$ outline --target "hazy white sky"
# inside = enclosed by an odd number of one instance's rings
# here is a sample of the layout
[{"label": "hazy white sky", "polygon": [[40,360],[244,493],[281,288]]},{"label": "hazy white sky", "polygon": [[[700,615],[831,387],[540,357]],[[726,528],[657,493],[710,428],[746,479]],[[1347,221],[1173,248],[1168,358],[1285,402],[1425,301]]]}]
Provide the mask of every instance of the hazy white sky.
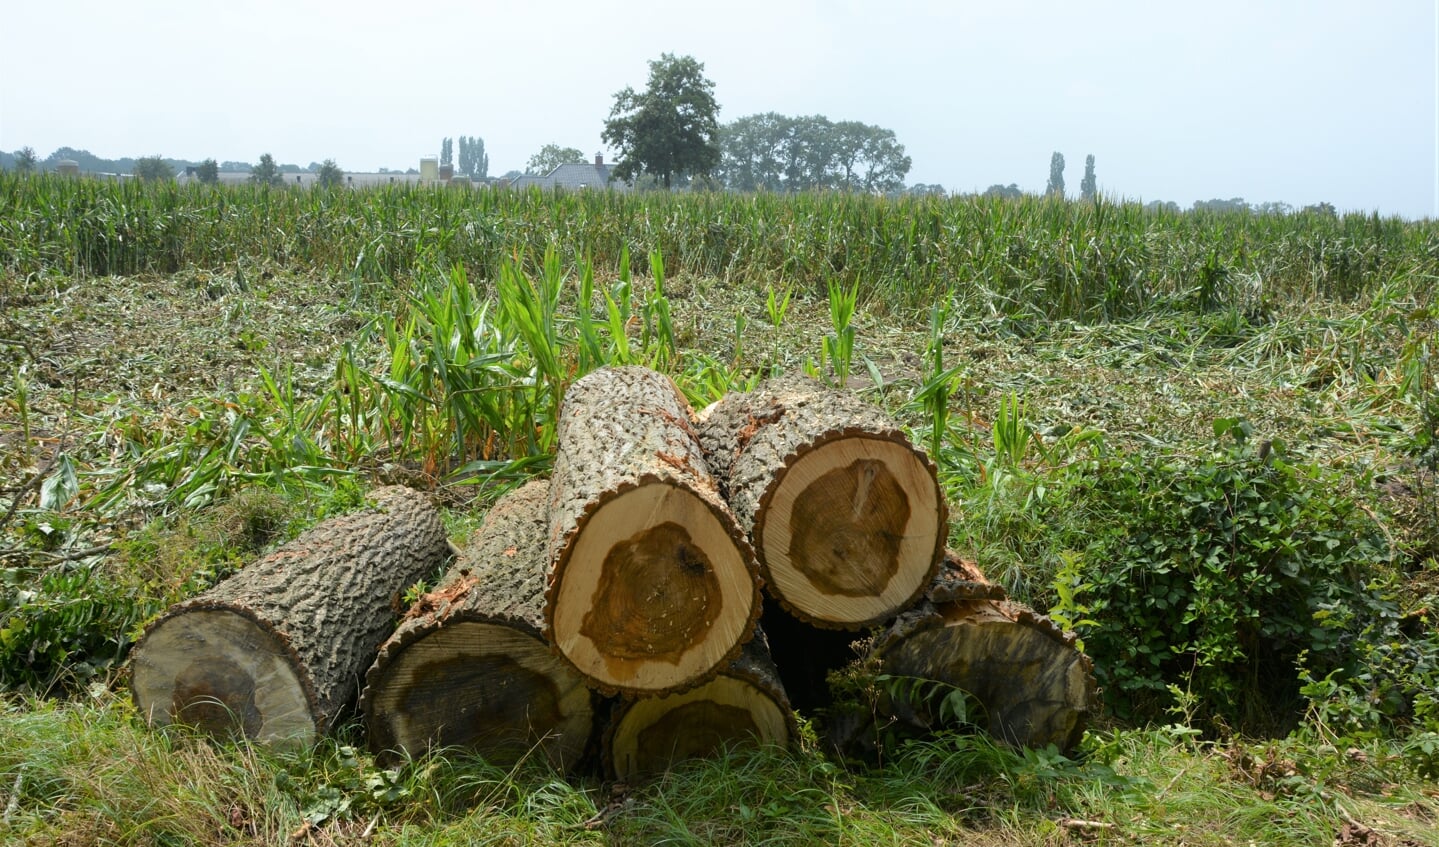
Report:
[{"label": "hazy white sky", "polygon": [[666,52],[697,57],[714,83],[722,122],[764,111],[862,121],[892,129],[914,160],[908,179],[966,192],[1001,183],[1042,191],[1054,150],[1065,154],[1068,189],[1077,193],[1086,154],[1094,154],[1100,191],[1148,201],[1243,197],[1250,202],[1331,203],[1341,208],[1417,217],[1435,215],[1436,0],[1163,0],[942,2],[938,0],[781,0],[569,2],[565,0],[443,0],[412,4],[299,0],[53,0],[47,3],[6,0],[0,12],[0,149],[77,147],[107,158],[148,155],[255,162],[263,152],[301,166],[330,157],[351,171],[414,167],[447,136],[478,135],[486,141],[492,175],[519,168],[546,142],[601,152],[601,131],[618,89],[645,86],[649,61]]}]

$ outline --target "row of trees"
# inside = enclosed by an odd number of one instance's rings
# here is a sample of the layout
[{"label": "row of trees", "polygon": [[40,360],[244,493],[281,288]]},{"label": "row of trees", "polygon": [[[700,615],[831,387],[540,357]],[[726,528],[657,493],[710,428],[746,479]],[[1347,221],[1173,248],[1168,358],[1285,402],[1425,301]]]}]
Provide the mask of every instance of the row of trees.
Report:
[{"label": "row of trees", "polygon": [[484,140],[480,137],[460,135],[459,139],[458,154],[458,164],[456,168],[454,139],[448,137],[442,138],[440,158],[440,165],[455,167],[456,175],[464,175],[475,181],[488,179],[489,158],[486,152]]},{"label": "row of trees", "polygon": [[891,130],[854,121],[834,122],[821,115],[793,117],[772,113],[750,115],[720,127],[713,82],[704,76],[704,65],[691,57],[666,54],[651,62],[648,86],[641,93],[629,86],[618,92],[601,137],[621,152],[614,176],[628,181],[648,174],[668,189],[677,182],[706,181],[739,191],[795,191],[825,189],[871,192],[901,191],[912,162]]},{"label": "row of trees", "polygon": [[721,159],[715,175],[726,188],[744,191],[796,191],[826,189],[875,193],[901,191],[912,161],[891,130],[854,121],[834,122],[821,115],[792,117],[771,112],[742,117],[722,127],[720,134]]},{"label": "row of trees", "polygon": [[[1065,193],[1065,182],[1063,174],[1065,166],[1065,159],[1062,153],[1056,151],[1052,154],[1049,180],[1044,194],[1063,197]],[[1097,198],[1097,183],[1095,173],[1095,158],[1092,153],[1086,156],[1085,172],[1080,187],[1082,200],[1093,201]],[[991,185],[991,191],[996,188],[1000,188],[1002,193],[1006,193],[1005,187]],[[1008,189],[1016,189],[1012,184]]]}]

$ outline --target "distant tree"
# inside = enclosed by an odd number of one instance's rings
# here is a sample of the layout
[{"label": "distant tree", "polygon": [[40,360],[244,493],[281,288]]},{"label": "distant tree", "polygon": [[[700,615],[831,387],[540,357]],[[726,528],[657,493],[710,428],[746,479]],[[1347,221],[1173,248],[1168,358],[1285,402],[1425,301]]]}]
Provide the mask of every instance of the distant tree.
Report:
[{"label": "distant tree", "polygon": [[1331,204],[1326,201],[1321,201],[1320,203],[1314,204],[1304,207],[1304,212],[1332,217],[1337,217],[1337,209]]},{"label": "distant tree", "polygon": [[1065,183],[1063,173],[1065,166],[1065,160],[1062,153],[1055,151],[1052,156],[1049,179],[1045,191],[1046,195],[1056,195],[1062,198],[1065,192]]},{"label": "distant tree", "polygon": [[1094,201],[1097,196],[1097,186],[1095,172],[1095,158],[1092,153],[1086,156],[1085,172],[1081,182],[1080,190],[1082,199],[1086,201]]},{"label": "distant tree", "polygon": [[446,137],[442,141],[439,165],[453,165],[453,139]]},{"label": "distant tree", "polygon": [[1012,183],[1007,186],[999,184],[991,185],[981,196],[992,197],[1011,198],[1015,199],[1023,197],[1023,191],[1016,184]]},{"label": "distant tree", "polygon": [[261,156],[258,164],[251,168],[249,182],[273,186],[279,186],[284,184],[283,176],[270,153],[266,153]]},{"label": "distant tree", "polygon": [[173,179],[175,171],[160,155],[137,158],[132,173],[138,179],[145,182],[158,182]]},{"label": "distant tree", "polygon": [[199,182],[212,185],[218,183],[219,167],[217,161],[211,158],[205,160],[195,168],[195,175]]},{"label": "distant tree", "polygon": [[345,180],[345,174],[333,159],[326,159],[320,166],[317,172],[317,182],[321,188],[330,188],[337,187],[343,184]]},{"label": "distant tree", "polygon": [[1206,201],[1196,201],[1193,205],[1193,209],[1197,211],[1229,212],[1236,211],[1249,211],[1251,206],[1242,198],[1237,197],[1226,200],[1217,198]]},{"label": "distant tree", "polygon": [[36,154],[33,148],[29,146],[25,146],[15,152],[15,167],[18,173],[30,173],[35,171],[37,164],[37,159]]},{"label": "distant tree", "polygon": [[713,96],[714,83],[703,76],[704,65],[690,56],[679,57],[666,53],[651,62],[648,88],[640,94],[628,86],[615,95],[615,102],[602,134],[603,140],[620,151],[620,161],[614,171],[616,178],[629,181],[642,174],[654,174],[668,190],[676,178],[710,174],[720,163],[717,116],[719,107]]},{"label": "distant tree", "polygon": [[916,183],[905,190],[906,194],[914,196],[923,196],[944,197],[948,195],[942,184],[932,184]]},{"label": "distant tree", "polygon": [[469,137],[463,135],[459,136],[458,173],[470,176],[474,180],[482,180],[488,177],[489,158],[486,153],[484,140],[479,137]]},{"label": "distant tree", "polygon": [[516,170],[511,170],[504,173],[500,178],[503,181],[507,183],[523,175],[523,172]]},{"label": "distant tree", "polygon": [[564,164],[586,162],[585,154],[578,148],[564,147],[554,144],[546,144],[542,149],[528,160],[526,168],[527,173],[544,175],[548,173],[558,166]]},{"label": "distant tree", "polygon": [[1254,211],[1259,214],[1266,215],[1277,215],[1281,216],[1291,214],[1294,210],[1290,204],[1280,201],[1270,201],[1259,204],[1254,207]]},{"label": "distant tree", "polygon": [[715,173],[728,189],[743,191],[800,191],[826,189],[891,193],[903,190],[903,179],[912,164],[891,130],[854,121],[833,122],[821,115],[792,117],[771,112],[738,118],[720,129],[721,161]]},{"label": "distant tree", "polygon": [[1177,214],[1182,211],[1176,202],[1172,201],[1160,201],[1156,200],[1145,204],[1144,209],[1148,212],[1157,213],[1161,212],[1171,214]]}]

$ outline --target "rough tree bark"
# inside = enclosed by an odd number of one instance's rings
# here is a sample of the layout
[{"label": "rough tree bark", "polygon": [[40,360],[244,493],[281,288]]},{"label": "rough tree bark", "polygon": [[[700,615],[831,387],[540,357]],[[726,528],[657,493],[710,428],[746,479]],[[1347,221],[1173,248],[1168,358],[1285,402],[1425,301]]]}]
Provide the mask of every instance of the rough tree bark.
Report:
[{"label": "rough tree bark", "polygon": [[763,632],[758,633],[720,674],[699,687],[680,693],[644,699],[622,699],[615,704],[602,747],[602,756],[607,774],[622,780],[665,771],[680,761],[708,756],[738,744],[759,743],[787,747],[798,735],[795,717],[769,653]]},{"label": "rough tree bark", "polygon": [[[965,691],[982,707],[984,725],[991,736],[1010,744],[1039,748],[1052,744],[1064,751],[1072,750],[1081,739],[1088,720],[1099,705],[1092,661],[1076,648],[1074,634],[1063,632],[1046,617],[1025,606],[995,596],[993,588],[971,564],[952,559],[953,565],[934,583],[924,600],[900,616],[876,642],[873,651],[881,671],[892,676],[935,680]],[[930,728],[939,722],[920,704],[895,703],[894,716],[919,728]]]},{"label": "rough tree bark", "polygon": [[547,573],[548,481],[532,481],[496,502],[479,530],[434,592],[425,595],[411,608],[395,633],[381,646],[360,701],[372,748],[378,753],[419,755],[432,746],[467,748],[498,764],[510,765],[537,746],[557,768],[572,767],[587,751],[594,723],[592,695],[577,671],[554,655],[543,638],[544,591]]},{"label": "rough tree bark", "polygon": [[700,413],[699,436],[706,455],[742,528],[749,532],[767,589],[796,617],[820,627],[858,629],[886,621],[918,599],[936,572],[947,533],[947,506],[933,465],[881,411],[846,392],[828,389],[807,378],[788,377],[763,383],[755,392],[730,394]]},{"label": "rough tree bark", "polygon": [[667,377],[643,368],[627,367],[596,371],[575,382],[566,394],[561,411],[549,513],[552,572],[546,606],[547,639],[602,693],[644,696],[682,690],[700,684],[724,667],[750,636],[759,613],[758,577],[752,551],[719,493],[695,439],[688,404]]},{"label": "rough tree bark", "polygon": [[375,648],[393,628],[395,603],[406,588],[436,573],[450,552],[438,513],[423,494],[404,488],[386,487],[372,492],[373,508],[327,520],[194,599],[178,604],[149,626],[132,653],[132,693],[139,712],[154,725],[184,722],[218,735],[237,733],[276,746],[304,746],[332,727],[338,714],[355,699],[360,678],[375,656]]}]

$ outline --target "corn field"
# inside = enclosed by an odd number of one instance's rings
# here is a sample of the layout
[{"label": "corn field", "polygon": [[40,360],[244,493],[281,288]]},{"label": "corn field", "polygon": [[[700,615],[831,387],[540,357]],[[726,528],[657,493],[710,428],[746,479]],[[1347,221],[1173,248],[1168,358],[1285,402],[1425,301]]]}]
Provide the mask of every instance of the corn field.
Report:
[{"label": "corn field", "polygon": [[550,248],[567,267],[588,263],[601,275],[617,274],[622,255],[663,255],[671,272],[755,285],[780,284],[821,296],[831,283],[858,287],[863,301],[881,297],[909,306],[946,298],[960,315],[1018,315],[1091,321],[1131,317],[1158,306],[1264,308],[1297,300],[1360,298],[1375,281],[1433,276],[1439,263],[1439,225],[1376,216],[1147,211],[1137,203],[971,197],[894,199],[850,194],[777,195],[571,193],[390,187],[364,191],[306,191],[253,186],[157,185],[0,174],[0,267],[9,275],[125,276],[252,263],[299,269],[354,284],[405,283],[418,275],[460,268],[473,280],[496,280],[506,260],[533,272]]}]

